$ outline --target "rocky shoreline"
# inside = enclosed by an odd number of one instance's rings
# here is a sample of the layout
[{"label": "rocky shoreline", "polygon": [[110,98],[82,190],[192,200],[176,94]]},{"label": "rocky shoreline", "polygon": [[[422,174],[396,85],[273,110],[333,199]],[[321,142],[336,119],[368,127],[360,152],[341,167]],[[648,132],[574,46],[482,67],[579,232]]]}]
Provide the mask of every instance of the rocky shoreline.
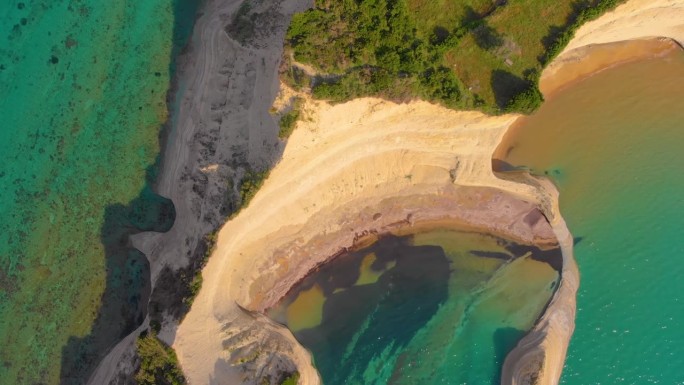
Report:
[{"label": "rocky shoreline", "polygon": [[[291,15],[311,5],[309,1],[296,0],[276,1],[255,1],[253,29],[261,32],[240,40],[230,28],[241,5],[241,0],[208,0],[201,6],[190,41],[177,60],[177,69],[173,86],[175,93],[169,95],[171,118],[164,143],[155,192],[172,200],[176,209],[176,222],[167,233],[143,233],[132,237],[133,245],[144,253],[150,262],[152,287],[151,306],[158,302],[159,316],[152,320],[161,324],[159,337],[170,345],[174,342],[177,325],[184,313],[181,295],[164,289],[164,282],[176,283],[195,271],[191,268],[202,260],[207,249],[206,237],[216,231],[239,206],[239,183],[249,171],[268,169],[280,158],[284,145],[278,138],[278,127],[268,110],[278,90],[278,65],[282,52],[282,42]],[[92,385],[129,383],[136,368],[135,338],[150,325],[149,316],[140,327],[113,347],[87,382]]]},{"label": "rocky shoreline", "polygon": [[[281,245],[271,253],[271,258],[265,260],[263,265],[253,265],[253,271],[267,272],[273,260],[287,259],[289,268],[274,272],[272,281],[260,273],[259,286],[251,285],[249,289],[250,297],[237,301],[261,313],[278,301],[298,282],[319,266],[328,262],[341,253],[370,242],[380,234],[412,231],[419,228],[442,225],[486,233],[525,244],[541,246],[553,246],[557,244],[556,237],[544,216],[534,204],[516,198],[498,189],[447,185],[437,191],[419,195],[397,196],[387,198],[374,205],[367,206],[359,205],[357,213],[353,213],[355,202],[349,204],[343,214],[324,213],[312,217],[299,234],[312,233],[312,238],[303,245],[300,237]],[[324,216],[332,217],[345,225],[340,230],[316,234],[317,229],[325,220]]]}]

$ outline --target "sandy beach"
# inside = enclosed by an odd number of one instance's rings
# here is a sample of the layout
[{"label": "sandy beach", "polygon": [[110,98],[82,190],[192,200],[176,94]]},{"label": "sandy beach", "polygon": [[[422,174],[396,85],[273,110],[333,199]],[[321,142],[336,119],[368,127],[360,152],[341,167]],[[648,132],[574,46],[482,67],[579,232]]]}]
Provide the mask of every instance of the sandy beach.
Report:
[{"label": "sandy beach", "polygon": [[[165,264],[182,265],[200,237],[222,220],[216,207],[228,177],[243,173],[249,165],[267,165],[279,159],[268,179],[247,208],[221,228],[216,249],[203,272],[204,284],[191,310],[177,330],[172,320],[165,325],[160,336],[174,347],[190,384],[252,384],[263,374],[297,370],[304,385],[321,383],[308,355],[287,330],[254,313],[273,304],[310,270],[368,233],[433,220],[459,221],[488,231],[533,242],[559,241],[564,255],[562,282],[542,318],[507,358],[504,366],[502,384],[528,384],[535,377],[539,384],[558,384],[574,322],[579,275],[572,254],[572,238],[559,212],[557,190],[548,182],[531,179],[518,181],[499,179],[491,170],[491,156],[518,115],[490,117],[477,112],[458,112],[420,101],[398,104],[374,98],[359,99],[334,106],[324,102],[305,100],[302,119],[285,147],[277,139],[277,125],[269,113],[279,87],[277,72],[285,26],[278,25],[262,44],[240,44],[223,31],[241,1],[209,1],[196,26],[186,64],[178,117],[165,154],[159,192],[173,199],[179,216],[173,229],[164,235],[141,235],[134,243],[149,256],[154,280]],[[670,40],[659,40],[657,48],[642,39],[667,38],[681,44],[684,40],[684,0],[632,0],[579,29],[570,44],[542,74],[541,87],[547,97],[576,79],[641,55],[653,55],[673,47]],[[116,347],[91,380],[92,384],[109,382],[113,368],[135,339]],[[625,40],[638,40],[628,46],[620,45],[621,54],[606,54],[587,64],[584,59],[596,46]],[[285,16],[305,7],[307,1],[283,1],[278,8]],[[215,195],[214,201],[202,194]]]},{"label": "sandy beach", "polygon": [[540,79],[540,88],[545,96],[549,96],[566,85],[602,70],[624,63],[649,57],[662,56],[684,43],[684,2],[677,0],[631,0],[593,21],[586,23],[577,30],[574,37],[557,58],[546,67]]},{"label": "sandy beach", "polygon": [[605,43],[581,47],[566,54],[559,60],[553,62],[544,72],[540,80],[540,88],[547,99],[563,89],[588,77],[608,69],[634,61],[666,56],[674,50],[682,49],[677,41],[669,38],[659,37],[655,38],[643,38],[631,40]]}]

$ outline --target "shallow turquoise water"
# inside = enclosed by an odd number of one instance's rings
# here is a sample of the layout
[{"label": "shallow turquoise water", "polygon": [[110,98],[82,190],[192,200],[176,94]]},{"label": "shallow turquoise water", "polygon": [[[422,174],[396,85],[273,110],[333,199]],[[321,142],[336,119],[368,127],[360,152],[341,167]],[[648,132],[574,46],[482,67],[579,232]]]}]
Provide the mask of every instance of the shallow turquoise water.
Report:
[{"label": "shallow turquoise water", "polygon": [[149,288],[147,263],[143,255],[127,246],[127,235],[138,230],[166,230],[173,219],[173,208],[170,203],[152,193],[147,182],[151,181],[159,146],[159,131],[167,118],[166,95],[169,83],[172,58],[194,17],[194,1],[153,0],[147,1],[59,0],[27,1],[1,0],[0,9],[0,231],[0,384],[80,383],[107,348],[139,322],[145,310],[143,301]]},{"label": "shallow turquoise water", "polygon": [[596,75],[568,89],[544,104],[538,112],[519,127],[509,144],[514,146],[506,160],[515,165],[527,165],[539,174],[550,174],[560,188],[560,208],[574,236],[582,238],[575,250],[581,273],[576,330],[571,342],[562,380],[564,384],[684,384],[684,266],[681,262],[684,254],[684,132],[684,54],[678,52],[664,59],[653,59],[625,65]]},{"label": "shallow turquoise water", "polygon": [[[558,275],[549,264],[532,258],[561,257],[558,249],[543,252],[537,249],[524,247],[487,235],[442,229],[433,229],[427,232],[402,237],[386,236],[371,246],[339,257],[304,280],[270,313],[273,318],[287,325],[303,345],[312,351],[315,363],[325,385],[360,384],[499,384],[501,364],[506,355],[533,324],[553,293]],[[522,256],[533,251],[533,256],[510,260],[514,256]]]}]

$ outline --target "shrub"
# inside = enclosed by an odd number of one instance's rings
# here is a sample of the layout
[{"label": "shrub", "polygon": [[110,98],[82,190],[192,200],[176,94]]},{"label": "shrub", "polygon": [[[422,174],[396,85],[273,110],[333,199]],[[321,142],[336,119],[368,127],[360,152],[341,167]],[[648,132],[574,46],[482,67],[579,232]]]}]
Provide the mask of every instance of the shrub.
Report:
[{"label": "shrub", "polygon": [[285,69],[281,73],[281,78],[285,84],[296,90],[300,91],[309,86],[309,78],[304,71],[297,67],[292,65],[288,64]]},{"label": "shrub", "polygon": [[141,363],[139,368],[135,375],[135,379],[138,385],[182,385],[187,383],[178,363],[177,356],[173,350],[158,339],[154,331],[147,333],[142,333],[136,341],[137,354],[140,357]]},{"label": "shrub", "polygon": [[248,171],[244,176],[241,182],[240,191],[240,196],[241,202],[240,209],[245,208],[254,197],[268,175],[268,171]]},{"label": "shrub", "polygon": [[298,110],[292,110],[281,117],[280,122],[279,138],[283,139],[287,139],[292,133],[295,127],[297,121],[299,117],[300,113]]},{"label": "shrub", "polygon": [[505,111],[508,112],[518,112],[526,114],[529,114],[533,112],[540,106],[543,101],[543,97],[536,84],[532,84],[529,88],[513,97],[506,106]]},{"label": "shrub", "polygon": [[426,71],[421,78],[421,84],[423,87],[423,91],[428,99],[437,100],[449,107],[457,107],[460,97],[460,91],[459,82],[454,73],[448,69],[441,67],[439,68],[432,68]]},{"label": "shrub", "polygon": [[301,114],[300,107],[301,109],[302,100],[298,98],[293,102],[292,109],[280,118],[279,124],[280,128],[278,133],[280,139],[287,139],[292,133]]},{"label": "shrub", "polygon": [[281,384],[282,385],[297,385],[300,375],[298,372],[295,372],[291,375],[286,377]]}]

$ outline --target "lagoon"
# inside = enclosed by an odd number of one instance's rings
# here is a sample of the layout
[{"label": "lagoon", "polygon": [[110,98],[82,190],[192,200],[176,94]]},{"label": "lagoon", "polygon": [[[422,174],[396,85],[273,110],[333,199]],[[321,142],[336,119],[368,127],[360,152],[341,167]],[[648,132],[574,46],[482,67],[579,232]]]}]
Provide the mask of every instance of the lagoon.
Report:
[{"label": "lagoon", "polygon": [[387,234],[370,246],[341,255],[308,276],[289,293],[269,314],[276,320],[288,326],[300,342],[312,352],[315,363],[325,385],[348,384],[482,383],[494,384],[499,382],[501,366],[506,355],[537,319],[554,292],[559,276],[551,265],[561,259],[559,248],[546,250],[518,244],[495,236],[450,228],[432,228],[416,233],[399,236]]}]

